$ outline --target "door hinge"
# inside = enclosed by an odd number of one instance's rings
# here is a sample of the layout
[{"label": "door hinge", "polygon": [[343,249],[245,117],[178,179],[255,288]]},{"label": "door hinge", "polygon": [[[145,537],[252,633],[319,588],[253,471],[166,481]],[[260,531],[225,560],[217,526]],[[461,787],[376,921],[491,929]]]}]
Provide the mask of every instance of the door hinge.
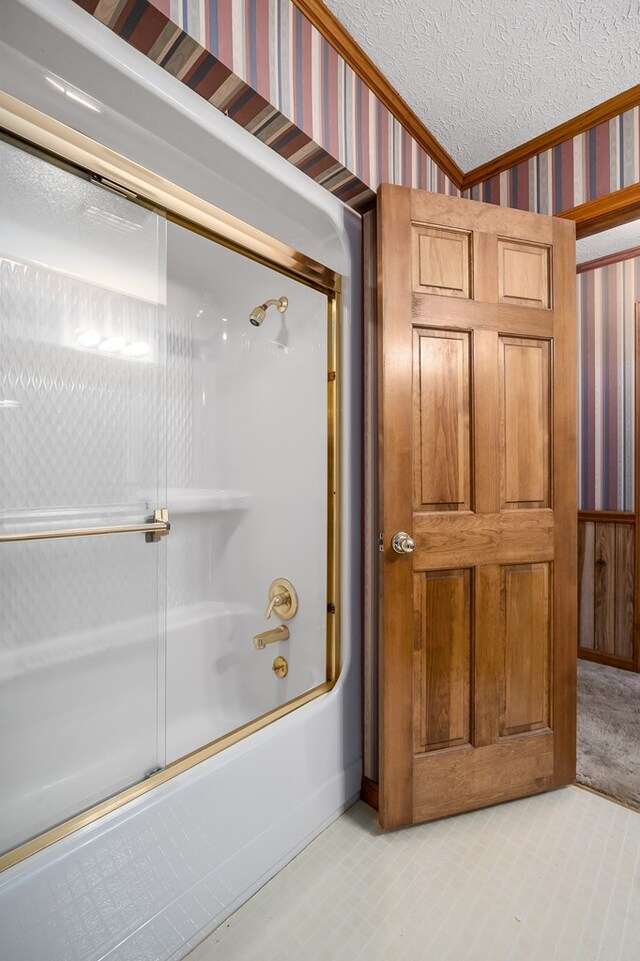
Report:
[{"label": "door hinge", "polygon": [[336,381],[336,371],[329,371],[328,374],[328,382],[332,382]]}]

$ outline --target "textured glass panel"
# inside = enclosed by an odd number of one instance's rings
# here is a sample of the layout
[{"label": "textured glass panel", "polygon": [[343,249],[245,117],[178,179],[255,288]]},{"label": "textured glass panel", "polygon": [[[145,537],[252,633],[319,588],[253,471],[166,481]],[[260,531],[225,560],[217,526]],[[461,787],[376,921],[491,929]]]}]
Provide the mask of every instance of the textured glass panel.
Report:
[{"label": "textured glass panel", "polygon": [[160,250],[158,216],[103,187],[69,172],[7,142],[0,144],[2,214],[0,221],[0,253],[22,263],[45,266],[59,273],[84,280],[104,290],[113,290],[138,300],[154,304],[163,299],[165,285],[163,252],[162,259],[163,271],[158,270]]},{"label": "textured glass panel", "polygon": [[163,718],[159,718],[158,684],[164,669],[163,652],[159,645],[161,580],[157,576],[158,561],[165,549],[164,544],[147,544],[142,534],[0,544],[0,596],[2,635],[0,658],[0,793],[2,846],[7,849],[139,780],[163,761]]},{"label": "textured glass panel", "polygon": [[[326,680],[327,559],[327,297],[208,240],[170,223],[168,227],[168,500],[173,527],[168,543],[167,696],[167,760],[172,760],[248,722]],[[291,638],[255,651],[253,635],[284,623],[275,615],[265,621],[269,583],[278,576],[290,579],[299,594],[299,611],[288,623]],[[290,301],[285,315],[270,307],[260,328],[249,324],[250,311],[267,300],[283,296]],[[276,655],[286,656],[290,668],[285,678],[276,677],[271,666]]]},{"label": "textured glass panel", "polygon": [[[0,534],[144,523],[166,500],[165,391],[166,343],[164,314],[165,222],[155,213],[6,142],[0,141]],[[142,533],[0,545],[0,770],[10,772],[0,780],[0,805],[7,814],[0,826],[0,849],[12,846],[137,780],[164,762],[164,544],[146,543]]]}]

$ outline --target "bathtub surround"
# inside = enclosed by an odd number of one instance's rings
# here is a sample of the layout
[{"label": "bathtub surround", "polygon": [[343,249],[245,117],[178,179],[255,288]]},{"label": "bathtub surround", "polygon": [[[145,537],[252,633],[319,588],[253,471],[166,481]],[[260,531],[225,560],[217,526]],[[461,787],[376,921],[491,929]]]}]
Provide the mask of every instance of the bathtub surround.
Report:
[{"label": "bathtub surround", "polygon": [[[336,582],[339,493],[336,408],[338,275],[154,178],[45,116],[0,93],[4,128],[53,149],[70,164],[63,167],[10,141],[0,141],[2,176],[0,382],[16,413],[5,414],[0,522],[3,547],[3,636],[14,648],[15,672],[0,676],[3,729],[21,732],[2,739],[0,806],[9,813],[0,832],[0,869],[37,850],[35,834],[45,846],[80,825],[60,823],[102,801],[95,817],[146,791],[331,688],[338,677],[340,597]],[[246,641],[272,616],[297,620],[286,633],[287,669],[276,676]],[[281,316],[252,328],[249,305],[274,287],[287,293],[262,305],[276,304]],[[118,194],[85,176],[86,167],[121,184]],[[110,722],[112,690],[121,692],[118,724]],[[159,207],[140,206],[122,193],[129,189]],[[35,609],[25,576],[27,566],[39,594]],[[274,578],[274,569],[294,575],[303,605],[292,582]],[[171,218],[179,213],[200,226],[191,230]],[[63,704],[46,694],[51,686],[64,690]],[[269,596],[289,598],[265,608]]]},{"label": "bathtub surround", "polygon": [[[335,562],[328,544],[328,530],[334,528],[334,497],[329,519],[327,489],[328,461],[333,455],[334,423],[327,415],[327,368],[333,365],[333,323],[328,318],[328,296],[171,222],[167,225],[168,281],[167,290],[168,342],[168,506],[174,523],[168,543],[167,758],[168,763],[336,679],[326,657],[334,647],[334,615],[328,613],[327,583],[332,585]],[[276,611],[265,620],[270,583],[286,572],[300,601],[294,617],[287,621]],[[250,323],[251,306],[275,291],[289,303],[284,313],[271,310],[258,328]],[[258,653],[251,639],[257,632],[276,627],[286,621],[290,638]],[[286,677],[278,678],[271,668],[276,655],[286,655],[289,667]],[[190,492],[210,491],[209,504],[194,503]],[[218,639],[212,652],[211,637]]]},{"label": "bathtub surround", "polygon": [[[359,489],[358,338],[358,264],[360,241],[358,218],[297,171],[173,80],[65,0],[9,0],[0,10],[0,87],[72,126],[338,271],[343,277],[342,402],[343,460],[342,673],[334,691],[121,809],[3,873],[0,879],[0,920],[4,948],[12,961],[64,956],[68,961],[137,960],[146,953],[161,961],[180,958],[358,796],[361,773],[359,742],[359,630],[357,604],[359,534],[355,498]],[[48,84],[45,75],[61,75],[100,105],[100,112],[90,111]],[[256,304],[286,289],[252,291],[240,329],[250,333],[249,312]],[[186,521],[205,505],[203,482],[192,476],[197,485],[186,508]],[[255,330],[257,363],[272,321],[270,314],[261,328]],[[269,349],[278,363],[282,339],[274,328]],[[269,654],[252,649],[251,634],[244,638],[253,659]],[[183,479],[169,486],[175,500]]]}]

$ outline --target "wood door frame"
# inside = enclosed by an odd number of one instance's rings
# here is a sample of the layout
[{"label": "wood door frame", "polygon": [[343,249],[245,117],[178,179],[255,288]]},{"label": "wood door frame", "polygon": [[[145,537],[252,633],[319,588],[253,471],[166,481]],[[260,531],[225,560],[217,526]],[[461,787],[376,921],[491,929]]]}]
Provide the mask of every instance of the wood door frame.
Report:
[{"label": "wood door frame", "polygon": [[[412,444],[413,330],[404,320],[411,315],[412,263],[410,255],[399,258],[397,268],[392,274],[378,256],[378,480],[379,530],[412,531]],[[387,566],[381,556],[379,571],[379,724],[378,728],[379,798],[378,810],[395,810],[396,824],[387,822],[386,827],[401,826],[413,822],[413,760],[400,747],[413,738],[413,704],[405,702],[404,692],[412,688],[414,615],[413,605],[407,604],[396,615],[384,601],[385,595],[412,596],[413,567],[397,554]],[[379,252],[382,244],[383,228],[387,236],[387,243],[405,251],[411,251],[411,189],[384,184],[380,186],[377,223]],[[382,317],[390,318],[389,325],[396,337],[394,355],[387,356],[383,334]],[[385,436],[391,436],[392,423],[396,451],[403,451],[404,457],[385,458]],[[393,650],[386,640],[396,634],[406,639],[399,652]],[[384,771],[393,765],[396,756],[402,760],[394,779],[384,778]],[[387,717],[393,713],[393,736],[383,737]],[[381,209],[388,195],[390,213],[384,224]],[[384,674],[389,679],[385,699],[381,681]]]},{"label": "wood door frame", "polygon": [[635,343],[634,360],[634,389],[635,393],[634,416],[634,495],[635,529],[634,614],[634,629],[633,633],[634,649],[634,664],[636,672],[640,672],[640,510],[640,446],[638,438],[640,419],[640,302],[636,302],[634,312],[634,339]]},{"label": "wood door frame", "polygon": [[561,218],[572,220],[576,225],[576,238],[580,239],[628,222],[638,218],[640,211],[640,183],[636,183],[629,186],[561,212],[556,215]]},{"label": "wood door frame", "polygon": [[[640,373],[640,301],[634,304],[634,507],[632,511],[606,510],[578,510],[578,525],[583,523],[604,524],[622,524],[634,526],[634,564],[632,657],[628,658],[623,656],[580,646],[580,631],[578,637],[578,656],[582,659],[628,671],[640,672],[640,455],[638,440],[638,425],[640,421],[640,387],[638,380]],[[576,222],[578,237],[589,235],[640,217],[640,183],[622,191],[618,191],[559,215]],[[577,275],[619,263],[640,256],[640,245],[577,264],[576,271]],[[598,211],[603,212],[604,220],[594,214]],[[628,196],[629,201],[621,205],[623,196]],[[616,219],[615,211],[622,212],[622,216]],[[579,591],[581,584],[581,573],[579,579]]]}]

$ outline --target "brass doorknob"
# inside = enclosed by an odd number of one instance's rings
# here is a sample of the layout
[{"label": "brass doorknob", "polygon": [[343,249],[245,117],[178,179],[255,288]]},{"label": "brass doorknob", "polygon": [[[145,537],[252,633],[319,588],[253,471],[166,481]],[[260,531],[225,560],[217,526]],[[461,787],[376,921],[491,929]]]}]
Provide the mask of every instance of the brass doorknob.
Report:
[{"label": "brass doorknob", "polygon": [[399,554],[408,554],[413,552],[416,546],[415,542],[409,534],[403,531],[400,531],[395,534],[392,539],[392,546],[394,551]]}]

